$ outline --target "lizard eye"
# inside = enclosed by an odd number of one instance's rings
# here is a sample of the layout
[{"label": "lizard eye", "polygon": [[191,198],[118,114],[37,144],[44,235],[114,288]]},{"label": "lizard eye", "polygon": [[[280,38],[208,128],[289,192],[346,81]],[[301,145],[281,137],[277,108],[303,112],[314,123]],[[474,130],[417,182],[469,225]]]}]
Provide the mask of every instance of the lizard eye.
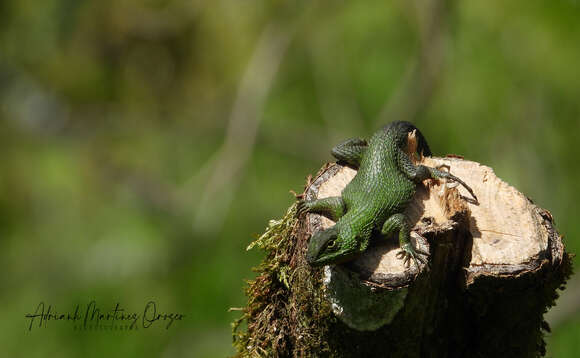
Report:
[{"label": "lizard eye", "polygon": [[335,247],[336,243],[336,241],[334,240],[330,240],[327,246],[328,249],[333,249]]}]

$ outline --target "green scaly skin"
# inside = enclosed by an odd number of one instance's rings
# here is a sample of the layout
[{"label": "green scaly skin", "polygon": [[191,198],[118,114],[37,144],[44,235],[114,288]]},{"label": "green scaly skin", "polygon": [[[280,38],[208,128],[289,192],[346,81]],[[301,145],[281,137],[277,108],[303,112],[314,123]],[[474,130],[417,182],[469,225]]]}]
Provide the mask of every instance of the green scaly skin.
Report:
[{"label": "green scaly skin", "polygon": [[299,205],[299,213],[309,212],[321,214],[336,222],[334,226],[315,234],[310,240],[306,258],[310,265],[317,266],[342,263],[351,260],[366,250],[373,232],[378,232],[385,237],[397,232],[401,249],[398,255],[408,267],[411,258],[418,267],[418,260],[424,263],[427,253],[414,248],[410,240],[410,226],[403,212],[414,195],[417,185],[426,179],[445,179],[458,182],[466,188],[477,202],[476,198],[471,188],[458,178],[447,172],[421,165],[415,166],[408,155],[408,134],[414,131],[417,139],[417,152],[430,157],[431,152],[424,137],[418,129],[409,122],[395,121],[384,127],[373,135],[368,142],[357,138],[350,139],[333,148],[332,155],[342,162],[358,169],[357,174],[342,192],[341,196],[309,201],[300,200]]}]

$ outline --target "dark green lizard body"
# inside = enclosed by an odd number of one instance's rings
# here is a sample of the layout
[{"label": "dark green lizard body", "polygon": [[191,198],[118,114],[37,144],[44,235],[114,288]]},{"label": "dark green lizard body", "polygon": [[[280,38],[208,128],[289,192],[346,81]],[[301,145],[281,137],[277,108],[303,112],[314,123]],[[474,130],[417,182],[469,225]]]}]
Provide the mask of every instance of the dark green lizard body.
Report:
[{"label": "dark green lizard body", "polygon": [[316,266],[347,261],[366,250],[373,232],[378,232],[386,236],[398,231],[400,244],[402,249],[401,254],[407,264],[411,258],[417,263],[417,259],[424,261],[418,254],[428,255],[415,249],[410,242],[410,227],[403,213],[409,202],[414,196],[417,184],[428,178],[444,178],[459,182],[473,195],[471,189],[456,177],[446,172],[420,165],[414,165],[408,153],[408,135],[414,131],[417,139],[417,150],[424,155],[432,155],[422,134],[410,123],[397,121],[386,126],[373,135],[368,142],[360,139],[351,139],[333,148],[332,153],[338,160],[358,168],[357,174],[342,192],[341,197],[334,197],[299,203],[299,210],[320,213],[337,222],[334,226],[316,234],[311,238],[306,258],[310,264]]}]

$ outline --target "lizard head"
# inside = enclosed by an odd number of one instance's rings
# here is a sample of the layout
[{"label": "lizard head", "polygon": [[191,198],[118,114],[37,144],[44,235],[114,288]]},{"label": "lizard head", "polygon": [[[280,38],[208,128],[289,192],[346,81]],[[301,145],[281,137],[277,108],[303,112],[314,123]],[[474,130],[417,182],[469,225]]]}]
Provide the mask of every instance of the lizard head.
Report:
[{"label": "lizard head", "polygon": [[336,264],[348,261],[352,259],[366,249],[365,241],[359,241],[355,235],[349,232],[351,230],[340,230],[335,226],[319,232],[312,236],[310,240],[306,257],[308,263],[312,266],[321,266],[331,264]]}]

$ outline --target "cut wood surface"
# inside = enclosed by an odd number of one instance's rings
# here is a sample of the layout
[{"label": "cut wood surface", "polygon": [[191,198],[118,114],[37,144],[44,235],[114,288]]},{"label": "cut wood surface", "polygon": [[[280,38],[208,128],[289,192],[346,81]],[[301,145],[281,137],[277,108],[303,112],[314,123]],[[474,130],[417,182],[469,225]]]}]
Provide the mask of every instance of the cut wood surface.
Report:
[{"label": "cut wood surface", "polygon": [[[433,167],[446,165],[452,173],[463,180],[472,188],[478,199],[478,203],[473,202],[468,192],[460,185],[427,180],[424,185],[419,185],[415,196],[407,209],[406,213],[413,228],[412,240],[420,249],[428,251],[428,242],[422,238],[425,234],[451,230],[458,225],[453,218],[462,215],[468,218],[469,231],[472,239],[470,252],[466,252],[466,259],[469,264],[465,269],[466,281],[471,283],[476,276],[490,274],[512,274],[537,269],[549,255],[549,241],[554,232],[548,212],[534,205],[527,197],[497,177],[491,168],[475,162],[454,158],[424,158],[422,164]],[[396,257],[398,250],[398,241],[393,238],[389,240],[376,239],[369,249],[350,265],[366,279],[380,285],[403,282],[408,285],[417,271],[416,266],[405,267],[402,260]],[[356,170],[335,164],[331,166],[314,181],[307,193],[307,199],[313,199],[334,196],[339,196],[344,188],[356,174]],[[335,225],[331,220],[316,214],[309,214],[309,228],[312,233]]]}]

